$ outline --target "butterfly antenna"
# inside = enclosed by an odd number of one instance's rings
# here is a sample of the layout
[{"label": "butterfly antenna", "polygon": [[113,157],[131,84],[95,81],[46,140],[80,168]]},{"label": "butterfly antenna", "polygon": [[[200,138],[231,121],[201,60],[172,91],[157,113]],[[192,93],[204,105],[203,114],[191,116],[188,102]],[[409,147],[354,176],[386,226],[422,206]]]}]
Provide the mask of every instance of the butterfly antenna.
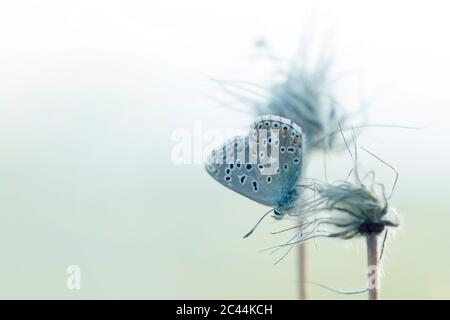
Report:
[{"label": "butterfly antenna", "polygon": [[381,158],[365,148],[361,146],[360,148],[371,155],[384,164],[394,171],[395,175],[395,177],[393,185],[391,189],[390,196],[389,194],[388,199],[390,199],[391,198],[393,194],[397,183],[399,178],[399,173],[396,168],[382,159]]},{"label": "butterfly antenna", "polygon": [[251,230],[245,235],[244,236],[243,238],[246,238],[251,235],[260,223],[267,215],[273,211],[275,210],[273,209],[271,209],[262,216]]}]

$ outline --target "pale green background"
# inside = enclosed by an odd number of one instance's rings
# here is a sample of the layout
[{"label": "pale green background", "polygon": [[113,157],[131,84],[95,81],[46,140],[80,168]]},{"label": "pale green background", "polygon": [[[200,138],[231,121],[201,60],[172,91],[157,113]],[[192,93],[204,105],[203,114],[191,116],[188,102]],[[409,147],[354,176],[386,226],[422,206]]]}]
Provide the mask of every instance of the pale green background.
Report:
[{"label": "pale green background", "polygon": [[[221,94],[207,77],[258,81],[269,74],[255,60],[253,42],[265,35],[280,55],[291,57],[298,45],[306,22],[311,16],[325,35],[334,34],[338,63],[359,75],[357,83],[364,84],[363,96],[372,100],[371,122],[426,126],[424,130],[367,129],[359,142],[400,169],[400,181],[393,202],[402,217],[402,227],[387,244],[381,295],[386,298],[450,298],[449,182],[450,48],[448,42],[449,6],[439,1],[313,1],[220,1],[4,1],[0,6],[0,298],[297,298],[296,254],[291,254],[274,267],[277,256],[257,252],[284,239],[267,234],[281,227],[269,220],[248,240],[241,237],[267,209],[225,189],[208,177],[200,164],[176,166],[171,160],[171,134],[177,129],[193,130],[194,121],[201,121],[204,129],[243,129],[252,118],[220,108],[210,98]],[[347,291],[364,287],[365,249],[361,239],[347,242],[325,239],[309,244],[311,280]],[[82,289],[76,292],[66,289],[66,268],[73,263],[82,269]],[[327,164],[331,175],[342,178],[350,164],[347,155],[330,156]],[[375,168],[384,184],[392,181],[389,170],[368,157],[364,167]],[[313,286],[311,298],[365,298],[361,296],[341,296]],[[322,177],[322,157],[317,155],[308,175]],[[353,84],[343,88],[341,94],[350,100],[362,90]]]}]

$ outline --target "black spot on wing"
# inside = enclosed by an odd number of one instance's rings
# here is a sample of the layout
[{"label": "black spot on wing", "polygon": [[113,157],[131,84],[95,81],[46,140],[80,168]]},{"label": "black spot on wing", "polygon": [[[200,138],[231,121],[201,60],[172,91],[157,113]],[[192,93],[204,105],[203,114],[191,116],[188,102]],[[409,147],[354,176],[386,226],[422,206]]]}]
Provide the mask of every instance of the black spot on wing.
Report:
[{"label": "black spot on wing", "polygon": [[253,190],[254,192],[258,192],[259,188],[258,182],[254,180],[253,182],[252,180],[252,184]]}]

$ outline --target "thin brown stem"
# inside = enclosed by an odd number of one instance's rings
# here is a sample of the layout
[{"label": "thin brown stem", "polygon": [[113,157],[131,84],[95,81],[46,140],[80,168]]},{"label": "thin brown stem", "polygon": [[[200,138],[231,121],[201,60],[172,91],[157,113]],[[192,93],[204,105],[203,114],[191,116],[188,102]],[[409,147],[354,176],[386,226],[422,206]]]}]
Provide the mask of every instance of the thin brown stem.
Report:
[{"label": "thin brown stem", "polygon": [[367,243],[368,269],[368,300],[379,300],[379,292],[380,288],[379,275],[379,267],[378,242],[377,235],[372,233],[368,233],[366,237]]},{"label": "thin brown stem", "polygon": [[299,283],[299,298],[302,300],[307,300],[308,298],[307,283],[307,272],[308,274],[307,265],[307,250],[306,245],[305,243],[298,246],[298,261]]}]

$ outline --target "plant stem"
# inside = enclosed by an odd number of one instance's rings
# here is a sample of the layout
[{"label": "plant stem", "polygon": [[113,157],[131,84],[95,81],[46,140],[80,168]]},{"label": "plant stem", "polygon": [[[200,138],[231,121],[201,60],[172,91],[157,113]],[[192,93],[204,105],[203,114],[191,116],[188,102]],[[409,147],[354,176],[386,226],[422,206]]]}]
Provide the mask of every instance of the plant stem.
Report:
[{"label": "plant stem", "polygon": [[368,300],[379,300],[379,285],[380,287],[379,278],[379,263],[378,246],[378,242],[377,235],[372,233],[368,233],[366,237],[367,243],[368,269]]},{"label": "plant stem", "polygon": [[299,298],[302,300],[306,300],[308,299],[307,284],[307,254],[306,245],[305,243],[298,246],[298,261],[299,283]]}]

